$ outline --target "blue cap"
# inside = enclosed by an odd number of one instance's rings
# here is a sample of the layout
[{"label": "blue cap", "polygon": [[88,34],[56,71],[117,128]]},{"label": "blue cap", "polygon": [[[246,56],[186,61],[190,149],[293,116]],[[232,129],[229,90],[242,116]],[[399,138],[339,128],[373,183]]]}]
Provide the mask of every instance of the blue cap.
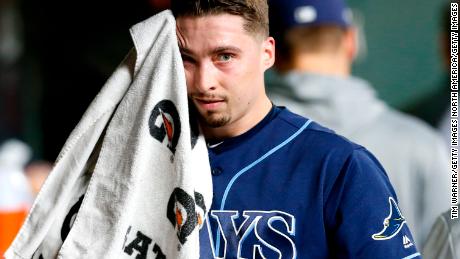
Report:
[{"label": "blue cap", "polygon": [[323,25],[335,25],[343,27],[348,27],[351,23],[351,18],[344,0],[268,0],[270,17],[270,25],[271,29],[280,30],[280,32],[284,31],[293,27],[300,26]]}]

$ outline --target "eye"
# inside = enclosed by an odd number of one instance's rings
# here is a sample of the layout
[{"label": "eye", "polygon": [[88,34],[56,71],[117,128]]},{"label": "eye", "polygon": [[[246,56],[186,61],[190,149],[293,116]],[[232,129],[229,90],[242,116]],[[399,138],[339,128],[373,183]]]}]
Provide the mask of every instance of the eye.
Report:
[{"label": "eye", "polygon": [[224,54],[219,54],[218,57],[218,61],[221,62],[227,62],[231,60],[232,60],[233,56],[232,54],[226,53],[222,53]]}]

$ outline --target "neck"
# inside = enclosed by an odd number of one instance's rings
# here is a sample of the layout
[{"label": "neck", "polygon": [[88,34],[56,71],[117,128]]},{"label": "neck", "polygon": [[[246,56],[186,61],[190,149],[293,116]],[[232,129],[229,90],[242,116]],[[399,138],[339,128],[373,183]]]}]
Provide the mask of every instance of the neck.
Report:
[{"label": "neck", "polygon": [[264,92],[263,96],[260,97],[254,105],[250,105],[247,109],[247,113],[223,126],[215,128],[207,126],[205,123],[200,123],[205,138],[212,139],[223,139],[238,136],[246,132],[258,124],[269,112],[272,107],[272,103],[271,102]]},{"label": "neck", "polygon": [[299,53],[293,61],[292,64],[292,70],[300,72],[307,72],[325,75],[329,75],[343,77],[348,77],[351,72],[350,63],[344,58],[334,54],[319,54]]}]

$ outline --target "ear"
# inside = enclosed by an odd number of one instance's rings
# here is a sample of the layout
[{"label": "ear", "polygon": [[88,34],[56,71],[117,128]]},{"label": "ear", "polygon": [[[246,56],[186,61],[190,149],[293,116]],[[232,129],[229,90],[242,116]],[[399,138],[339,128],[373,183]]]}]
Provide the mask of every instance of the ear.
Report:
[{"label": "ear", "polygon": [[267,37],[262,43],[262,62],[264,70],[266,70],[273,66],[273,65],[275,61],[275,41],[273,37]]},{"label": "ear", "polygon": [[354,60],[357,54],[358,48],[357,29],[353,27],[349,27],[351,28],[347,28],[344,37],[344,44],[346,56],[349,62],[352,63]]}]

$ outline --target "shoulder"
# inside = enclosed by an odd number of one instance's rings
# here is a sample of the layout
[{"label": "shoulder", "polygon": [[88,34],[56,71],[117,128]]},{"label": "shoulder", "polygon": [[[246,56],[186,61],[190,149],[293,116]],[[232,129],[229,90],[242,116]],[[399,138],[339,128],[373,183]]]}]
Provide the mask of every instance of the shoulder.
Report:
[{"label": "shoulder", "polygon": [[415,165],[425,165],[420,167],[423,171],[428,163],[440,164],[447,163],[448,155],[448,149],[447,144],[438,131],[423,121],[415,117],[403,113],[397,110],[390,108],[386,112],[382,113],[378,120],[380,127],[376,125],[374,135],[379,136],[379,140],[382,144],[382,147],[387,147],[388,150],[394,150],[395,154],[407,160],[415,161]]},{"label": "shoulder", "polygon": [[278,117],[277,128],[297,133],[296,139],[293,144],[299,144],[308,149],[315,149],[316,152],[328,152],[339,151],[349,154],[353,153],[355,151],[363,150],[363,147],[351,141],[345,137],[337,134],[332,130],[323,126],[315,121],[296,114],[285,108],[283,108]]},{"label": "shoulder", "polygon": [[388,108],[387,112],[382,113],[381,117],[381,121],[387,125],[387,127],[395,130],[398,129],[394,133],[401,138],[405,138],[409,140],[415,139],[422,139],[426,142],[432,143],[442,141],[442,140],[438,132],[431,126],[425,122],[420,119],[410,115],[404,113],[392,108]]},{"label": "shoulder", "polygon": [[[375,173],[387,181],[387,176],[384,169],[376,157],[372,153],[362,146],[351,141],[345,137],[337,134],[333,131],[311,120],[291,112],[286,109],[279,117],[284,128],[291,127],[292,131],[297,130],[299,134],[293,144],[298,146],[304,152],[298,152],[301,156],[305,156],[306,160],[310,161],[312,159],[321,160],[323,164],[327,166],[328,176],[333,179],[341,174],[347,174],[352,175],[358,173],[363,173],[365,178],[370,181],[376,180]],[[309,126],[305,127],[306,123]]]},{"label": "shoulder", "polygon": [[373,170],[382,177],[387,178],[386,174],[380,163],[371,152],[362,146],[351,141],[350,140],[319,124],[314,121],[291,112],[286,109],[276,118],[279,120],[276,124],[277,132],[289,132],[285,138],[290,135],[291,140],[286,151],[282,154],[288,159],[298,161],[297,164],[307,164],[313,171],[318,172],[322,175],[325,184],[329,186],[333,185],[335,181],[341,177],[341,174],[351,175],[365,168],[366,174],[372,178],[374,173],[368,171]]}]

